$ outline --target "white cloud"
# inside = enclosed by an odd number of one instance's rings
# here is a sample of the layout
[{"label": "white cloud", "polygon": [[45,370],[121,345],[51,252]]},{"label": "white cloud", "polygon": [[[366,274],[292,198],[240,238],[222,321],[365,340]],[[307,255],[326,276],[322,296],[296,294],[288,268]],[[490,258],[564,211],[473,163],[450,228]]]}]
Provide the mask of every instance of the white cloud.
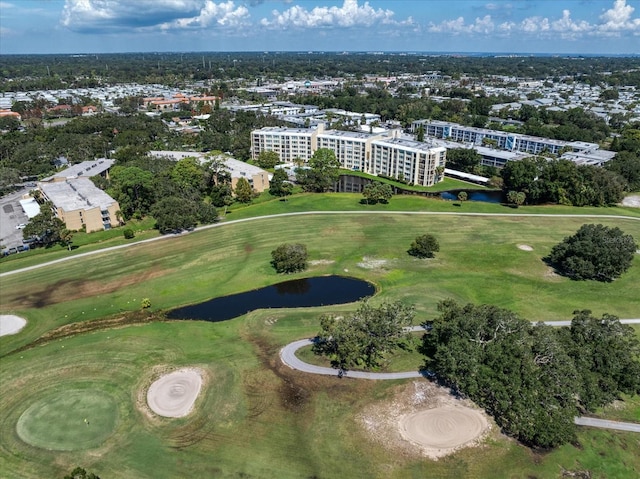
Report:
[{"label": "white cloud", "polygon": [[615,0],[613,7],[602,14],[600,18],[603,23],[599,25],[599,31],[608,34],[617,34],[621,32],[628,31],[634,32],[636,34],[640,34],[640,18],[632,19],[631,17],[635,9],[631,5],[627,5],[625,0]]},{"label": "white cloud", "polygon": [[292,28],[348,27],[365,26],[371,26],[375,24],[413,24],[413,20],[409,17],[404,23],[393,20],[394,12],[387,9],[373,9],[366,0],[361,6],[357,0],[344,0],[343,6],[316,6],[311,11],[297,4],[282,12],[274,9],[271,19],[263,18],[260,23],[264,27],[281,29]]},{"label": "white cloud", "polygon": [[243,23],[249,15],[247,8],[242,5],[238,6],[231,0],[218,3],[210,0],[66,0],[62,13],[61,25],[73,30],[83,32],[99,32],[162,29],[204,28],[214,25],[221,27],[232,27]]},{"label": "white cloud", "polygon": [[[615,0],[612,8],[604,12],[600,17],[601,23],[591,23],[585,20],[574,20],[570,11],[566,9],[562,11],[562,16],[556,19],[539,16],[527,17],[519,21],[506,21],[495,26],[493,18],[489,15],[477,19],[472,23],[466,23],[463,17],[444,21],[437,24],[430,23],[427,30],[434,33],[448,33],[456,35],[467,34],[484,34],[488,35],[497,32],[504,36],[520,34],[542,36],[546,38],[577,39],[586,36],[618,36],[624,32],[640,36],[640,18],[632,18],[634,8],[627,4],[625,0]],[[486,4],[484,8],[493,9],[496,4]]]},{"label": "white cloud", "polygon": [[429,24],[427,31],[434,33],[470,34],[476,33],[487,34],[493,33],[495,29],[495,25],[490,15],[486,15],[481,18],[476,18],[474,22],[467,24],[462,16],[457,18],[456,20],[444,21],[439,24]]}]

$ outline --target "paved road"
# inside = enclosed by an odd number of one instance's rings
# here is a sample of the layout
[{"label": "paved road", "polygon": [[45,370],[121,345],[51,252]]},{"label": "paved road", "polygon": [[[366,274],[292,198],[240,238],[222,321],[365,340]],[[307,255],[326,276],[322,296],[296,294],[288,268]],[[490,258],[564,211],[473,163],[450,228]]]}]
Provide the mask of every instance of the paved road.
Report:
[{"label": "paved road", "polygon": [[588,417],[574,417],[574,423],[578,425],[594,427],[598,428],[618,430],[622,431],[635,432],[640,433],[640,424],[607,420],[599,419]]},{"label": "paved road", "polygon": [[[298,212],[275,214],[221,222],[196,228],[197,231],[221,227],[246,222],[256,221],[273,218],[313,215],[391,215],[395,214],[404,215],[429,216],[466,216],[489,217],[531,217],[564,218],[584,218],[617,219],[640,221],[640,217],[617,215],[588,215],[566,214],[538,214],[516,213],[488,213],[456,212],[436,212],[422,211],[418,212],[412,211],[407,212],[403,211],[313,211],[309,212]],[[1,273],[0,277],[4,277],[49,266],[50,265],[106,252],[132,247],[140,244],[169,239],[182,236],[169,234],[163,236],[135,242],[72,255],[66,257],[32,266]]]}]

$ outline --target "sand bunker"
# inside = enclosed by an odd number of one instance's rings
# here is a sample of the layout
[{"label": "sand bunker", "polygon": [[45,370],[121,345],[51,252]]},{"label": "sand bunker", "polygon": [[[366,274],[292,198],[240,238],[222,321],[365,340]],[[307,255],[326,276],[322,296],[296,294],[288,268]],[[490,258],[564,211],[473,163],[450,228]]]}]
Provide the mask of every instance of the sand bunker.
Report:
[{"label": "sand bunker", "polygon": [[24,328],[26,324],[26,320],[20,317],[13,315],[0,315],[0,336],[8,335],[12,335],[17,333]]},{"label": "sand bunker", "polygon": [[622,204],[623,206],[634,207],[640,207],[640,195],[630,195],[632,196],[628,196],[623,199]]},{"label": "sand bunker", "polygon": [[520,250],[527,251],[533,251],[533,247],[523,244],[518,245],[518,247]]},{"label": "sand bunker", "polygon": [[394,394],[385,400],[370,404],[356,416],[358,420],[372,440],[397,454],[421,457],[428,457],[433,460],[438,460],[463,448],[479,446],[492,429],[491,422],[484,412],[474,407],[471,401],[454,396],[448,389],[423,380],[397,386]]},{"label": "sand bunker", "polygon": [[479,411],[467,407],[448,405],[417,412],[403,416],[399,422],[401,435],[407,440],[421,447],[444,452],[462,447],[479,438],[488,427],[488,423]]},{"label": "sand bunker", "polygon": [[152,411],[161,416],[174,418],[187,416],[191,411],[202,386],[202,371],[196,368],[186,368],[165,375],[156,380],[149,388],[147,394],[147,402]]}]

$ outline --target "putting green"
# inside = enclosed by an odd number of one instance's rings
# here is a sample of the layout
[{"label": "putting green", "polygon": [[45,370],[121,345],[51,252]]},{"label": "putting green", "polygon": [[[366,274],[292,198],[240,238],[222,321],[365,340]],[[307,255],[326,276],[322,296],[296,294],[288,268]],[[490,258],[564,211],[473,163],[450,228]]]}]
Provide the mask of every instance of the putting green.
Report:
[{"label": "putting green", "polygon": [[81,389],[59,392],[43,397],[31,405],[19,418],[17,424],[17,433],[22,440],[34,446],[49,450],[68,451],[89,449],[98,446],[104,442],[114,429],[118,416],[116,402],[102,391],[98,390]]}]

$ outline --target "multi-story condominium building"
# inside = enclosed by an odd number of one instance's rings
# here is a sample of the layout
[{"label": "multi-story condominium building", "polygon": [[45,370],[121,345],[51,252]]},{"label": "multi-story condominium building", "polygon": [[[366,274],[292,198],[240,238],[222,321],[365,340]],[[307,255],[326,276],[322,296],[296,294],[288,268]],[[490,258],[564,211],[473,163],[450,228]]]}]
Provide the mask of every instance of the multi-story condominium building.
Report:
[{"label": "multi-story condominium building", "polygon": [[401,138],[391,138],[372,141],[371,170],[379,174],[402,179],[413,185],[431,186],[440,180],[443,176],[444,167],[446,162],[446,148],[431,146],[425,143]]},{"label": "multi-story condominium building", "polygon": [[315,144],[316,136],[311,134],[311,130],[303,128],[266,127],[252,132],[252,146],[253,158],[255,159],[261,151],[275,151],[283,162],[292,162],[299,159],[306,161],[312,156],[312,152],[316,149]]},{"label": "multi-story condominium building", "polygon": [[475,145],[482,145],[484,140],[491,140],[496,148],[527,153],[535,155],[547,152],[552,154],[559,155],[565,151],[579,152],[594,151],[599,148],[598,144],[582,142],[572,142],[543,138],[508,132],[465,126],[450,122],[434,120],[417,120],[412,123],[411,129],[415,134],[421,126],[426,137],[438,138]]},{"label": "multi-story condominium building", "polygon": [[[323,125],[318,125],[318,129],[266,128],[252,132],[252,158],[257,158],[261,151],[276,151],[284,163],[297,159],[307,162],[318,148],[326,148],[334,151],[342,167],[350,170],[361,171],[374,175],[381,175],[403,179],[411,184],[430,186],[441,179],[446,160],[446,148],[434,145],[401,138],[399,130],[387,131],[377,134],[332,130],[325,131]],[[302,153],[299,148],[294,151],[294,146],[300,144],[309,145]],[[291,140],[295,135],[296,141]]]}]

